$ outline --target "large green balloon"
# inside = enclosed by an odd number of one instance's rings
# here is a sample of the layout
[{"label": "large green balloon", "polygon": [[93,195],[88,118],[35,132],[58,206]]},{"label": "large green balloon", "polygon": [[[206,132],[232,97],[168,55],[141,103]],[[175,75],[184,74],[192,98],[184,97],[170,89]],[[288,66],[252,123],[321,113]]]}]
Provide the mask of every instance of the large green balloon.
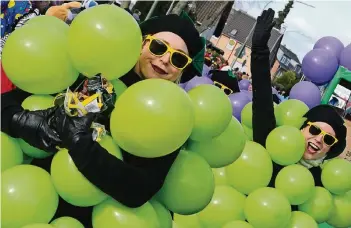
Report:
[{"label": "large green balloon", "polygon": [[305,151],[306,146],[305,139],[300,130],[294,127],[288,126],[282,126],[274,129],[268,136],[266,140],[266,147],[273,161],[278,164],[284,166],[293,164],[299,161],[302,157]]},{"label": "large green balloon", "polygon": [[241,115],[241,123],[246,126],[252,129],[252,102],[248,102],[250,103],[246,104],[242,110]]},{"label": "large green balloon", "polygon": [[157,215],[152,205],[148,202],[140,207],[136,208],[129,208],[114,200],[111,198],[98,205],[94,207],[93,211],[92,222],[94,228],[107,228],[111,227],[115,228],[132,228],[136,227],[159,228],[160,226],[158,220]]},{"label": "large green balloon", "polygon": [[240,157],[233,163],[226,167],[226,172],[228,181],[230,185],[240,192],[244,194],[248,194],[257,189],[263,187],[267,186],[270,181],[272,176],[273,168],[272,161],[267,151],[259,144],[251,141],[247,141],[244,149]]},{"label": "large green balloon", "polygon": [[289,165],[291,166],[284,167],[278,174],[275,180],[275,188],[280,190],[289,200],[290,204],[295,205],[299,205],[305,202],[312,196],[315,186],[314,179],[310,171],[306,168],[300,165]]},{"label": "large green balloon", "polygon": [[215,138],[209,140],[203,141],[190,141],[186,149],[196,153],[205,158],[212,168],[218,168],[226,166],[232,163],[239,158],[245,146],[246,140],[246,136],[240,123],[233,117],[231,121],[224,132],[220,135]]},{"label": "large green balloon", "polygon": [[327,221],[331,214],[331,212],[333,208],[333,200],[332,196],[329,191],[324,188],[320,187],[315,187],[315,188],[311,197],[304,203],[298,206],[299,210],[308,214],[312,217],[319,223],[321,223]]},{"label": "large green balloon", "polygon": [[175,84],[169,81],[161,79],[148,79],[137,83],[128,88],[120,97],[115,104],[115,108],[111,115],[111,121],[110,123],[112,136],[119,146],[129,153],[137,156],[150,158],[164,156],[173,152],[183,145],[189,137],[193,128],[194,120],[194,112],[192,103],[185,91]]},{"label": "large green balloon", "polygon": [[229,185],[226,175],[225,167],[221,167],[223,168],[214,168],[212,169],[214,176],[215,184],[216,186],[225,185]]},{"label": "large green balloon", "polygon": [[229,223],[228,223],[222,228],[252,228],[254,227],[249,224],[249,223],[242,221],[238,220],[240,221],[233,221]]},{"label": "large green balloon", "polygon": [[157,201],[153,199],[150,202],[154,209],[157,215],[160,226],[160,228],[172,228],[172,217],[169,210],[166,209],[162,204]]},{"label": "large green balloon", "polygon": [[[93,206],[100,203],[108,197],[107,195],[94,185],[85,178],[83,174],[79,172],[68,152],[65,148],[56,154],[52,161],[51,166],[51,174],[53,182],[57,191],[62,198],[69,203],[73,205],[82,207]],[[100,142],[100,145],[106,149],[109,153],[120,159],[122,158],[120,150],[117,145],[115,145],[111,137],[106,135]]]},{"label": "large green balloon", "polygon": [[[190,228],[188,227],[195,228],[203,228],[197,215],[198,214],[190,215],[184,215],[174,214],[174,221],[179,227],[180,228]],[[172,227],[174,228],[174,226]]]},{"label": "large green balloon", "polygon": [[121,80],[117,79],[113,80],[111,82],[114,88],[114,90],[117,96],[117,100],[127,88],[127,87]]},{"label": "large green balloon", "polygon": [[110,5],[99,5],[82,12],[76,17],[70,27],[68,38],[69,53],[74,64],[77,69],[84,74],[89,77],[93,76],[100,73],[109,80],[115,79],[127,73],[136,63],[140,55],[142,44],[142,37],[140,29],[136,21],[128,12],[121,8]]},{"label": "large green balloon", "polygon": [[196,141],[207,140],[211,139],[214,137],[218,136],[225,131],[232,118],[232,109],[230,101],[228,97],[218,88],[212,85],[200,85],[190,90],[188,93],[193,103],[195,112],[195,123],[194,128],[190,137],[191,139]]},{"label": "large green balloon", "polygon": [[322,175],[321,177],[324,187],[334,194],[343,194],[351,190],[351,163],[344,159],[338,158],[331,160],[327,163],[325,165],[322,171]]},{"label": "large green balloon", "polygon": [[46,16],[39,19],[13,32],[7,40],[2,53],[2,64],[7,75],[12,82],[22,90],[35,94],[50,94],[57,93],[65,89],[76,81],[79,73],[73,66],[68,55],[68,47],[67,42],[69,26],[59,19]]},{"label": "large green balloon", "polygon": [[231,221],[236,220],[245,220],[244,209],[245,204],[246,196],[233,188],[229,186],[217,186],[215,190],[214,194],[210,203],[205,209],[198,213],[198,216],[202,225],[206,228],[222,228],[226,224]]},{"label": "large green balloon", "polygon": [[52,183],[50,175],[44,170],[38,167],[30,165],[20,165],[11,168],[2,173],[1,180],[1,221],[2,227],[21,227],[28,224],[41,223],[48,223],[54,215],[58,206],[59,198]]},{"label": "large green balloon", "polygon": [[314,219],[309,215],[303,212],[297,211],[293,211],[295,212],[292,212],[290,221],[288,225],[284,228],[318,228],[318,225]]},{"label": "large green balloon", "polygon": [[282,228],[286,226],[290,220],[291,214],[291,207],[286,197],[279,190],[272,188],[268,188],[267,187],[258,189],[253,192],[247,197],[245,206],[244,211],[247,219],[250,224],[255,227],[266,228]]},{"label": "large green balloon", "polygon": [[294,99],[290,99],[283,102],[276,106],[274,110],[277,124],[277,126],[281,126],[285,125],[292,126],[298,128],[300,128],[305,120],[305,118],[303,118],[303,115],[306,114],[309,109],[308,106],[301,101]]},{"label": "large green balloon", "polygon": [[[54,106],[54,97],[49,95],[32,95],[28,97],[22,102],[22,107],[25,109],[32,111],[43,110]],[[24,153],[29,156],[35,158],[45,158],[52,155],[54,153],[47,152],[34,147],[28,144],[28,143],[21,139],[19,139],[19,143]]]},{"label": "large green balloon", "polygon": [[334,207],[332,210],[331,216],[330,217],[328,221],[327,219],[327,223],[335,227],[350,227],[351,225],[351,218],[350,214],[351,210],[351,191],[350,191],[345,194],[341,195],[334,195]]},{"label": "large green balloon", "polygon": [[2,172],[14,166],[22,164],[23,160],[23,154],[21,149],[16,139],[13,138],[2,132],[1,133],[1,172]]},{"label": "large green balloon", "polygon": [[163,186],[158,194],[159,200],[171,211],[175,213],[186,215],[197,213],[207,206],[209,202],[210,202],[214,192],[214,180],[212,170],[206,161],[200,156],[190,152],[185,151],[181,151],[172,166],[166,178]]},{"label": "large green balloon", "polygon": [[57,228],[84,228],[84,225],[76,219],[71,217],[60,217],[51,222],[50,224]]}]

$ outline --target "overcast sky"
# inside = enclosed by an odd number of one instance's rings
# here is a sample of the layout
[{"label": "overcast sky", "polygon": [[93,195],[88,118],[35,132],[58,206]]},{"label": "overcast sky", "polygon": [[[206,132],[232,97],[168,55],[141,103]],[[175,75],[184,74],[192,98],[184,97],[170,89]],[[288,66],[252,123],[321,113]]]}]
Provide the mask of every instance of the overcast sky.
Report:
[{"label": "overcast sky", "polygon": [[[337,1],[310,1],[301,1],[313,6],[316,8],[312,8],[300,3],[295,2],[294,5],[285,21],[287,27],[285,35],[282,43],[294,52],[295,52],[301,61],[306,53],[312,49],[315,42],[320,38],[324,36],[333,36],[341,40],[345,46],[351,43],[351,0]],[[255,17],[259,16],[263,8],[269,1],[262,0],[260,1],[237,0],[235,6],[236,9],[240,9]],[[276,0],[266,6],[266,9],[271,8],[276,11],[276,18],[278,11],[284,9],[287,0]]]}]

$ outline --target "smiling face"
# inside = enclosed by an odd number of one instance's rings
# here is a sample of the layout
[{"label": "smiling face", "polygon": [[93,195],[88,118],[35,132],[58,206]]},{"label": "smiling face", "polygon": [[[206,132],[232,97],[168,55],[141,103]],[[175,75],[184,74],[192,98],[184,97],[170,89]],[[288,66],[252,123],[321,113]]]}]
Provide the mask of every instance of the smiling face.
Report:
[{"label": "smiling face", "polygon": [[[147,79],[156,78],[160,78],[175,82],[181,75],[182,71],[174,67],[170,62],[170,54],[169,52],[162,56],[156,56],[150,53],[148,49],[148,43],[151,41],[146,41],[143,46],[141,54],[137,64],[136,63],[135,72],[142,77]],[[160,32],[153,35],[154,37],[162,40],[174,49],[185,53],[185,54],[189,55],[187,47],[183,39],[179,36],[171,32]]]},{"label": "smiling face", "polygon": [[[306,148],[303,157],[306,160],[314,160],[322,158],[329,152],[330,148],[331,147],[324,143],[323,138],[323,134],[315,135],[311,134],[309,130],[310,126],[307,126],[301,130],[305,138],[306,142]],[[328,124],[324,122],[314,122],[313,124],[317,126],[322,130],[326,132],[335,137],[335,132],[332,127]]]}]

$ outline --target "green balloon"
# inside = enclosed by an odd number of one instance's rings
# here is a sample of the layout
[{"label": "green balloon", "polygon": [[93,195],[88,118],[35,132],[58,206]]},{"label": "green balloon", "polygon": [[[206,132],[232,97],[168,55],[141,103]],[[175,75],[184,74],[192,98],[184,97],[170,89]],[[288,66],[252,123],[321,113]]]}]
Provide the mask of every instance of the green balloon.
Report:
[{"label": "green balloon", "polygon": [[157,201],[153,199],[150,202],[154,209],[157,215],[160,226],[160,228],[172,228],[172,217],[169,210],[166,209],[162,204]]},{"label": "green balloon", "polygon": [[327,221],[331,214],[331,212],[333,208],[333,198],[329,191],[324,188],[320,187],[316,187],[313,191],[312,196],[304,203],[298,206],[299,210],[308,214],[313,218],[319,223],[323,223],[323,222]]},{"label": "green balloon", "polygon": [[226,224],[231,221],[236,220],[245,220],[244,209],[245,204],[246,196],[233,188],[229,186],[217,186],[215,189],[214,194],[210,203],[205,209],[198,213],[199,218],[201,223],[206,228],[222,228]]},{"label": "green balloon", "polygon": [[306,144],[305,139],[300,130],[294,127],[288,126],[282,126],[274,129],[268,136],[266,140],[266,148],[270,155],[273,161],[278,164],[284,166],[293,164],[299,161],[302,157],[304,153],[306,148]]},{"label": "green balloon", "polygon": [[186,142],[190,135],[193,128],[194,120],[194,115],[193,106],[186,92],[174,83],[161,79],[154,79],[150,80],[144,80],[133,85],[126,90],[120,97],[115,104],[115,108],[111,115],[110,125],[112,135],[117,144],[126,151],[136,156],[151,158],[164,156],[173,152],[178,149]]},{"label": "green balloon", "polygon": [[348,191],[348,192],[342,195],[334,195],[334,207],[331,214],[329,219],[327,221],[328,224],[333,226],[336,227],[350,227],[351,225],[351,218],[350,214],[351,208],[351,191]]},{"label": "green balloon", "polygon": [[192,101],[194,107],[195,113],[195,124],[192,132],[190,138],[196,141],[208,140],[218,136],[223,133],[229,124],[232,118],[232,109],[231,104],[229,99],[223,91],[216,87],[212,85],[206,85],[204,84],[191,89],[188,93]]},{"label": "green balloon", "polygon": [[246,135],[247,139],[248,140],[252,141],[253,139],[253,131],[252,129],[248,127],[243,124],[242,125],[243,129]]},{"label": "green balloon", "polygon": [[231,121],[224,132],[218,136],[212,139],[204,141],[190,141],[187,147],[187,150],[194,152],[198,154],[204,158],[209,164],[213,168],[218,168],[226,166],[232,163],[239,158],[245,146],[246,140],[246,136],[240,123],[233,117]]},{"label": "green balloon", "polygon": [[73,66],[68,55],[68,49],[67,42],[69,26],[62,21],[51,17],[42,17],[35,21],[14,31],[7,40],[2,53],[2,63],[5,71],[10,80],[19,88],[30,93],[37,94],[52,94],[60,92],[74,83],[78,77],[79,73]]},{"label": "green balloon", "polygon": [[18,143],[17,144],[17,140],[9,136],[5,133],[1,132],[1,172],[2,172],[17,165],[18,165],[22,164],[23,160],[23,153]]},{"label": "green balloon", "polygon": [[284,167],[278,174],[275,180],[275,188],[281,191],[288,199],[291,205],[299,205],[307,201],[313,194],[314,189],[315,185],[314,179],[310,171],[306,168],[300,165],[289,165],[291,166]]},{"label": "green balloon", "polygon": [[318,225],[314,219],[309,215],[303,212],[297,211],[293,211],[295,212],[292,212],[290,221],[288,225],[284,228],[318,228]]},{"label": "green balloon", "polygon": [[345,193],[351,190],[351,163],[344,159],[338,158],[334,158],[336,159],[331,160],[327,163],[325,165],[322,171],[321,179],[323,184],[325,188],[331,192],[331,193],[340,195]]},{"label": "green balloon", "polygon": [[166,178],[163,186],[158,193],[158,199],[171,211],[178,214],[187,215],[197,213],[207,206],[209,202],[210,202],[214,192],[214,180],[212,171],[206,160],[194,153],[185,151],[181,151],[174,162]]},{"label": "green balloon", "polygon": [[109,227],[128,228],[136,227],[159,228],[160,226],[158,220],[157,215],[152,205],[148,201],[140,207],[136,208],[129,208],[116,201],[110,198],[98,205],[93,208],[92,222],[94,228],[105,228]]},{"label": "green balloon", "polygon": [[[82,207],[93,206],[100,203],[108,197],[107,195],[94,185],[85,178],[83,174],[81,174],[75,165],[67,150],[63,149],[56,154],[52,161],[51,166],[51,173],[52,179],[57,191],[62,198],[69,203],[73,205]],[[113,141],[111,137],[106,134],[99,143],[103,147],[111,154],[120,159],[122,158],[121,152],[117,145]]]},{"label": "green balloon", "polygon": [[40,224],[36,223],[38,224],[25,225],[27,226],[20,227],[23,228],[55,228],[54,226],[47,224]]},{"label": "green balloon", "polygon": [[71,217],[60,217],[51,222],[50,224],[57,228],[84,228],[84,225],[76,219]]},{"label": "green balloon", "polygon": [[110,5],[100,5],[79,13],[71,25],[69,30],[68,41],[69,53],[72,61],[76,68],[86,76],[91,77],[99,73],[109,80],[115,79],[127,73],[137,62],[140,55],[142,44],[142,37],[140,29],[136,21],[128,12],[121,8]]},{"label": "green balloon", "polygon": [[[22,102],[22,107],[31,111],[43,110],[54,106],[54,97],[49,95],[32,95],[28,97]],[[47,152],[34,147],[28,144],[28,143],[21,139],[19,139],[19,144],[21,147],[24,153],[29,156],[35,158],[39,158],[39,159],[48,157],[52,155],[54,153]]]},{"label": "green balloon", "polygon": [[285,125],[292,126],[298,128],[300,128],[304,122],[305,121],[304,114],[306,114],[309,109],[308,106],[301,101],[295,99],[291,99],[284,101],[275,107],[274,111],[276,119],[277,126],[281,126]]},{"label": "green balloon", "polygon": [[215,186],[225,185],[229,185],[226,175],[225,167],[221,167],[223,168],[214,168],[212,169],[214,176]]},{"label": "green balloon", "polygon": [[254,228],[253,226],[246,222],[242,221],[233,221],[231,222],[226,224],[223,228]]},{"label": "green balloon", "polygon": [[[174,214],[174,221],[179,227],[180,228],[189,228],[187,227],[196,228],[204,228],[201,224],[199,219],[197,215],[196,214],[192,215],[184,215]],[[174,226],[172,227],[174,228]]]},{"label": "green balloon", "polygon": [[[272,161],[267,151],[259,144],[251,141],[247,141],[244,149],[240,157],[233,163],[226,167],[225,166],[228,181],[230,185],[240,192],[244,194],[248,194],[257,189],[263,187],[267,186],[271,179],[273,171]],[[245,170],[245,172],[242,171]]]},{"label": "green balloon", "polygon": [[241,115],[241,121],[242,125],[244,125],[252,129],[252,102],[248,102],[250,103],[246,104],[242,110]]},{"label": "green balloon", "polygon": [[1,221],[2,227],[21,227],[28,224],[39,223],[48,223],[53,217],[58,206],[59,199],[51,180],[50,174],[38,167],[30,165],[19,165],[9,169],[2,173],[1,182]]},{"label": "green balloon", "polygon": [[290,220],[291,214],[291,207],[288,200],[279,190],[272,188],[266,187],[258,189],[253,192],[247,197],[245,206],[244,211],[247,219],[250,224],[255,227],[266,228],[281,228],[286,226]]},{"label": "green balloon", "polygon": [[117,100],[121,94],[122,96],[122,94],[127,88],[127,87],[121,80],[117,79],[113,80],[111,80],[111,82],[114,88],[114,90],[117,96]]}]

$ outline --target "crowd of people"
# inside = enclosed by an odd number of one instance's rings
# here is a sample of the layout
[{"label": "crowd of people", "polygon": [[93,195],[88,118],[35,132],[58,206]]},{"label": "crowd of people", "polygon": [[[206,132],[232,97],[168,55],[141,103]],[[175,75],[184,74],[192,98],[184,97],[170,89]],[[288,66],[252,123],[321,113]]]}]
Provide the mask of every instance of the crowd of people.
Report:
[{"label": "crowd of people", "polygon": [[[93,121],[100,121],[109,132],[109,123],[111,110],[100,113],[98,119],[96,115],[87,115],[79,118],[67,116],[63,107],[55,107],[40,111],[29,111],[22,108],[20,103],[31,94],[13,86],[2,91],[1,114],[1,131],[12,137],[22,139],[34,147],[53,153],[57,153],[57,147],[67,148],[72,159],[79,171],[92,183],[102,191],[127,207],[139,207],[148,201],[160,190],[173,163],[179,154],[180,148],[166,156],[155,158],[144,158],[133,155],[123,150],[123,161],[113,156],[104,148],[92,139],[89,129]],[[194,59],[204,48],[198,32],[192,22],[177,15],[166,15],[144,21],[140,26],[144,38],[141,54],[134,67],[119,79],[128,87],[143,80],[159,78],[175,83],[185,82],[202,73],[194,65]],[[274,24],[274,11],[270,9],[265,11],[258,17],[252,40],[251,67],[251,76],[245,72],[240,72],[238,68],[230,69],[239,82],[245,79],[252,82],[253,104],[253,141],[265,147],[268,134],[276,127],[276,120],[274,114],[269,58],[269,49],[267,44]],[[305,152],[299,164],[307,168],[313,175],[316,186],[322,186],[320,165],[326,160],[337,157],[343,152],[346,145],[346,128],[343,120],[333,108],[327,105],[320,105],[311,109],[304,115],[306,119],[301,128],[306,144]],[[3,16],[1,30],[2,46],[6,44],[7,37],[15,30],[26,24],[30,19],[39,15],[50,15],[55,16],[69,24],[78,13],[95,5],[91,1],[63,3],[64,2],[34,1],[15,2],[11,0],[1,2]],[[60,198],[59,207],[53,219],[64,216],[70,216],[77,219],[87,227],[91,227],[92,207],[77,207],[70,204]],[[229,65],[220,53],[208,47],[204,57],[205,64],[215,70],[222,70]],[[49,172],[53,156],[43,159],[34,159],[31,164],[41,167]],[[274,187],[275,178],[283,166],[274,163],[273,175],[269,186]],[[10,4],[22,4],[19,8],[13,11]],[[81,75],[75,85],[87,79]],[[277,90],[284,97],[284,91]]]}]

